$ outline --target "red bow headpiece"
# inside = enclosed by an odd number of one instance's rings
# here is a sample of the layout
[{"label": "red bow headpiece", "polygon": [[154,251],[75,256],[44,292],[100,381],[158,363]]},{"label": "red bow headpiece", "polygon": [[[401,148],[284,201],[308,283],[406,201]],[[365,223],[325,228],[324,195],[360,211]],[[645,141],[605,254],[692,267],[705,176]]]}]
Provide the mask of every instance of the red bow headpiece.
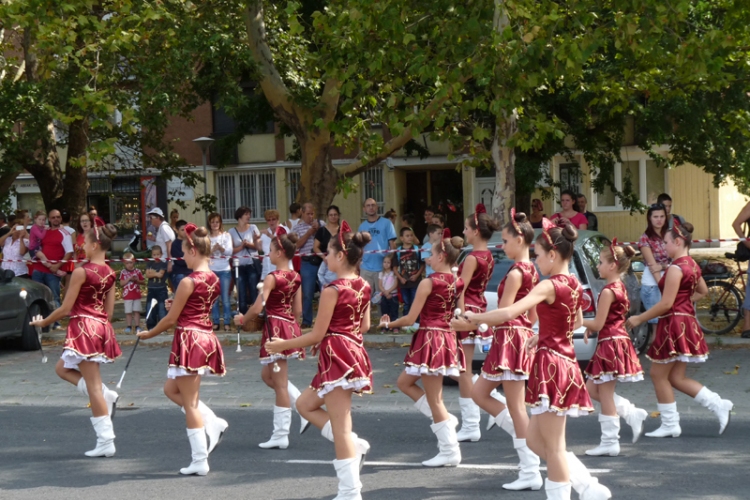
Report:
[{"label": "red bow headpiece", "polygon": [[548,231],[558,226],[551,221],[545,217],[543,217],[542,222],[542,233],[547,241],[552,247],[556,249],[557,247],[553,241]]},{"label": "red bow headpiece", "polygon": [[345,253],[347,250],[345,239],[345,235],[352,232],[351,228],[347,222],[344,219],[341,223],[338,236],[339,242],[342,249]]},{"label": "red bow headpiece", "polygon": [[481,214],[485,214],[487,213],[486,208],[483,203],[476,204],[474,216],[475,228],[479,230],[478,218],[480,213]]},{"label": "red bow headpiece", "polygon": [[192,223],[188,223],[185,227],[185,231],[187,236],[187,240],[189,244],[189,245],[194,247],[194,244],[192,239],[192,235],[197,228],[196,224]]},{"label": "red bow headpiece", "polygon": [[280,237],[287,234],[286,228],[280,225],[278,225],[275,234],[277,244],[279,248],[283,250],[283,246]]},{"label": "red bow headpiece", "polygon": [[510,219],[514,229],[519,235],[523,235],[523,232],[519,224],[515,221],[516,211],[514,207],[510,209]]},{"label": "red bow headpiece", "polygon": [[617,244],[617,239],[618,238],[614,237],[609,247],[614,261],[615,263],[619,262],[615,251]]}]

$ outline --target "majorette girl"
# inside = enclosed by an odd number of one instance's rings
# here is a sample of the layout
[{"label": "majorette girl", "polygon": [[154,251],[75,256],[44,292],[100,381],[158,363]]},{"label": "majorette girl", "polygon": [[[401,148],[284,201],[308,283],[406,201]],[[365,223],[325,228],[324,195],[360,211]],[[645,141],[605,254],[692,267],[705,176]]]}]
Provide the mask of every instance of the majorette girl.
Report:
[{"label": "majorette girl", "polygon": [[115,436],[111,419],[115,414],[118,393],[108,389],[101,379],[99,364],[112,362],[122,354],[111,324],[115,301],[116,273],[106,264],[105,257],[118,230],[111,224],[104,225],[104,221],[98,218],[94,227],[87,232],[83,247],[88,262],[74,270],[62,305],[45,318],[30,322],[32,326],[45,327],[69,316],[69,322],[62,355],[55,368],[58,376],[76,386],[81,394],[89,397],[92,415],[91,420],[97,436],[97,446],[84,454],[89,457],[114,456],[116,449],[114,443]]},{"label": "majorette girl", "polygon": [[[433,467],[458,465],[462,458],[456,434],[456,419],[446,411],[442,397],[443,376],[457,376],[465,370],[466,363],[463,357],[463,352],[457,344],[457,337],[449,324],[463,287],[463,281],[451,274],[451,268],[457,260],[464,242],[461,238],[443,239],[432,248],[428,263],[435,272],[419,284],[414,302],[408,315],[391,322],[387,314],[382,317],[380,326],[386,329],[412,325],[420,316],[420,327],[413,336],[411,346],[403,362],[406,366],[397,383],[400,390],[415,401],[415,407],[434,422],[430,427],[438,440],[439,454],[432,459],[422,462],[423,466]],[[424,390],[416,384],[421,377]]]},{"label": "majorette girl", "polygon": [[537,284],[526,297],[506,307],[480,315],[466,314],[473,323],[503,324],[536,307],[539,320],[539,334],[528,338],[525,349],[536,349],[528,382],[526,401],[532,413],[527,433],[527,443],[530,449],[547,462],[548,472],[545,488],[548,499],[570,499],[571,484],[583,500],[607,499],[611,497],[609,490],[598,482],[572,452],[566,453],[565,434],[566,417],[586,415],[594,410],[576,359],[573,342],[573,331],[582,324],[582,287],[568,269],[573,254],[577,231],[569,222],[563,222],[557,226],[544,217],[542,233],[537,237],[535,244],[536,262],[542,274],[551,277]]},{"label": "majorette girl", "polygon": [[[301,348],[288,350],[278,354],[270,354],[265,350],[264,343],[272,338],[287,340],[297,338],[302,334],[299,325],[302,316],[301,277],[289,265],[295,254],[297,236],[286,232],[284,227],[278,226],[269,248],[269,253],[265,256],[275,268],[264,280],[262,290],[255,303],[244,316],[239,314],[234,318],[237,325],[249,325],[249,320],[255,318],[264,313],[265,317],[261,340],[260,361],[263,366],[261,376],[266,385],[274,390],[276,395],[273,416],[274,429],[270,440],[258,445],[265,449],[274,448],[287,449],[289,442],[288,437],[291,425],[292,411],[300,392],[288,379],[288,359],[305,359],[305,350]],[[303,417],[300,432],[304,432],[309,424]]]},{"label": "majorette girl", "polygon": [[631,257],[635,254],[635,250],[628,246],[624,247],[617,246],[616,237],[610,245],[602,250],[598,267],[599,275],[607,282],[599,296],[597,312],[595,319],[585,319],[582,324],[587,329],[583,340],[587,343],[590,332],[599,332],[596,350],[586,369],[587,381],[587,388],[592,398],[602,403],[599,418],[601,429],[601,442],[598,447],[586,451],[586,455],[599,456],[605,455],[618,456],[620,449],[619,440],[620,416],[631,426],[633,444],[639,439],[643,431],[643,423],[648,415],[647,411],[638,408],[627,400],[615,393],[616,382],[635,382],[643,380],[643,370],[630,338],[624,326],[630,308],[630,304],[626,288],[620,278],[622,274],[628,271]]},{"label": "majorette girl", "polygon": [[[459,299],[458,308],[462,311],[470,311],[474,313],[482,313],[486,311],[487,304],[484,295],[488,283],[492,275],[494,267],[493,255],[488,249],[488,241],[499,228],[499,224],[487,215],[484,205],[480,203],[475,207],[475,213],[466,218],[463,233],[468,244],[473,246],[472,252],[466,257],[459,269],[459,274],[464,284],[464,290]],[[473,385],[478,376],[472,376],[472,372],[469,368],[458,377],[459,387],[459,402],[462,425],[457,434],[458,441],[477,441],[481,438],[480,423],[480,409],[471,397]],[[481,333],[477,330],[458,332],[458,337],[470,368],[476,345],[488,344],[492,343],[492,332]]]},{"label": "majorette girl", "polygon": [[723,433],[729,421],[733,403],[721,397],[698,382],[686,376],[687,363],[704,362],[708,356],[708,350],[702,330],[695,317],[694,303],[706,295],[708,291],[698,266],[688,254],[691,244],[693,225],[687,222],[681,224],[675,219],[673,227],[665,236],[666,252],[673,261],[658,284],[663,296],[655,306],[641,314],[628,319],[627,328],[633,328],[652,318],[659,318],[654,341],[646,355],[652,362],[650,373],[654,386],[661,415],[661,427],[645,435],[649,437],[678,437],[681,433],[673,388],[693,397],[698,403],[715,413],[719,421],[719,434]]},{"label": "majorette girl", "polygon": [[[472,396],[475,402],[490,415],[489,428],[495,424],[512,436],[514,446],[520,458],[520,472],[517,480],[502,486],[507,490],[540,489],[543,483],[539,470],[540,458],[528,448],[526,438],[529,421],[525,404],[525,385],[531,369],[532,358],[525,348],[526,341],[535,334],[531,327],[536,321],[536,308],[532,306],[530,310],[505,323],[495,325],[493,321],[485,323],[493,327],[493,342],[483,365],[481,377],[474,385]],[[503,250],[514,262],[499,285],[497,294],[499,308],[506,308],[526,297],[540,280],[534,264],[530,260],[530,247],[534,238],[534,229],[524,214],[511,209],[509,222],[502,230]],[[503,403],[492,396],[494,389],[501,383],[508,403]],[[475,326],[458,317],[452,324],[458,329],[467,329]]]},{"label": "majorette girl", "polygon": [[337,279],[330,283],[321,293],[317,318],[311,332],[291,340],[272,339],[265,344],[266,352],[273,354],[312,346],[319,352],[318,371],[309,388],[304,391],[296,402],[299,413],[321,430],[322,436],[334,443],[337,458],[333,462],[339,481],[337,500],[361,500],[360,468],[371,445],[352,432],[351,411],[351,394],[372,393],[372,365],[363,344],[363,333],[370,329],[370,303],[371,291],[368,283],[357,274],[357,266],[361,259],[364,247],[372,240],[370,234],[365,232],[352,233],[348,223],[342,221],[338,236],[330,239],[326,260],[329,270],[337,274]]},{"label": "majorette girl", "polygon": [[222,348],[212,329],[211,308],[220,295],[220,279],[210,270],[211,244],[207,229],[191,223],[185,226],[186,239],[183,246],[185,263],[194,271],[180,282],[168,314],[152,330],[139,333],[139,338],[146,339],[153,337],[171,328],[175,328],[164,392],[186,415],[187,433],[192,452],[192,462],[188,467],[180,469],[181,474],[206,475],[209,470],[208,456],[221,439],[228,425],[226,421],[216,416],[212,410],[199,400],[201,376],[223,376],[226,372]]}]

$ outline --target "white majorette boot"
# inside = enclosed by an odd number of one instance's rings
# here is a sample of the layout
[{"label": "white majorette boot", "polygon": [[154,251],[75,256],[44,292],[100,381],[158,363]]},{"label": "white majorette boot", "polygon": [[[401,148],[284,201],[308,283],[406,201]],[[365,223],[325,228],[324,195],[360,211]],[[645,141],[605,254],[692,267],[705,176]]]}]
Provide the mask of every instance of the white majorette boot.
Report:
[{"label": "white majorette boot", "polygon": [[428,418],[432,419],[432,412],[430,407],[426,398],[426,394],[423,394],[414,404],[415,409],[416,409],[421,413]]},{"label": "white majorette boot", "polygon": [[620,416],[610,416],[599,414],[599,421],[601,428],[601,440],[600,445],[593,449],[587,450],[585,453],[590,456],[618,456],[620,451],[619,439],[620,423]]},{"label": "white majorette boot", "polygon": [[[198,404],[198,409],[201,414],[208,439],[208,453],[210,454],[221,441],[224,433],[228,427],[227,421],[216,416],[214,412],[200,400]],[[185,413],[184,407],[180,410]]]},{"label": "white majorette boot", "polygon": [[333,464],[339,481],[338,490],[338,495],[332,500],[362,500],[361,492],[362,486],[358,465],[359,460],[355,458],[339,460],[333,460]]},{"label": "white majorette boot", "polygon": [[111,419],[109,416],[103,416],[101,417],[91,417],[90,419],[97,436],[97,444],[95,449],[85,452],[85,455],[89,457],[113,457],[116,451],[114,443],[115,436]]},{"label": "white majorette boot", "polygon": [[711,411],[718,417],[720,426],[719,435],[723,434],[730,420],[731,411],[733,408],[733,403],[729,400],[724,400],[716,393],[704,386],[695,397],[695,401]]},{"label": "white majorette boot", "polygon": [[614,398],[617,414],[624,419],[627,424],[632,428],[632,443],[636,443],[642,435],[644,430],[643,424],[648,416],[648,412],[646,410],[638,408],[628,400],[614,393]]},{"label": "white majorette boot", "polygon": [[644,434],[648,437],[679,437],[681,433],[681,428],[679,424],[680,418],[676,408],[676,402],[663,404],[660,403],[656,405],[661,415],[661,424],[659,428],[654,431]]},{"label": "white majorette boot", "polygon": [[582,462],[571,452],[567,452],[570,480],[572,487],[579,495],[579,500],[606,500],[612,497],[610,490],[605,486],[599,483],[597,478],[592,476]]},{"label": "white majorette boot", "polygon": [[300,417],[301,422],[300,429],[300,434],[302,434],[308,429],[309,425],[309,421],[302,417],[296,407],[296,402],[301,393],[295,385],[288,380],[288,386],[287,388],[290,399],[292,409],[298,413]]},{"label": "white majorette boot", "polygon": [[476,442],[481,438],[480,424],[480,408],[474,402],[472,398],[463,398],[459,397],[459,403],[461,411],[461,428],[456,435],[459,442],[468,441]]},{"label": "white majorette boot", "polygon": [[187,429],[187,433],[191,448],[192,458],[191,464],[185,468],[181,468],[179,472],[184,475],[190,475],[194,474],[204,476],[208,473],[209,469],[208,461],[207,440],[205,429],[202,426],[201,428]]},{"label": "white majorette boot", "polygon": [[491,418],[499,427],[507,433],[513,438],[516,439],[516,434],[513,422],[509,412],[507,408],[506,408],[496,416]]},{"label": "white majorette boot", "polygon": [[284,449],[288,448],[289,443],[288,436],[290,431],[292,412],[291,408],[286,408],[274,406],[273,415],[273,433],[269,441],[262,443],[258,445],[260,448],[267,449],[275,448]]},{"label": "white majorette boot", "polygon": [[[503,404],[505,406],[507,406],[507,402],[505,397],[494,388],[490,394],[491,398],[492,397]],[[488,419],[486,430],[490,431],[489,430],[496,424],[495,419],[490,413]]]},{"label": "white majorette boot", "polygon": [[516,491],[529,489],[534,490],[539,490],[543,484],[543,480],[539,471],[540,463],[539,457],[529,449],[526,443],[526,439],[519,439],[513,438],[513,444],[520,459],[520,467],[519,476],[517,480],[511,483],[503,484],[502,487],[507,490],[512,490]]},{"label": "white majorette boot", "polygon": [[[365,462],[366,456],[370,449],[370,445],[368,441],[358,437],[356,433],[352,432],[351,434],[354,441],[359,459],[359,470],[361,470]],[[326,439],[333,443],[334,439],[330,419],[323,427],[321,430],[321,435]]]},{"label": "white majorette boot", "polygon": [[[107,404],[108,412],[110,418],[114,418],[116,411],[116,404],[119,399],[118,393],[109,389],[103,382],[102,385],[102,392],[105,400]],[[89,396],[85,380],[82,376],[77,384],[77,388],[80,393],[86,397],[90,397]]]},{"label": "white majorette boot", "polygon": [[455,428],[455,423],[449,419],[438,423],[431,424],[431,428],[438,440],[439,454],[432,459],[422,462],[422,465],[429,467],[455,466],[461,463],[461,454]]},{"label": "white majorette boot", "polygon": [[571,496],[571,483],[562,483],[556,482],[546,479],[545,485],[545,489],[546,495],[547,500],[570,500]]}]

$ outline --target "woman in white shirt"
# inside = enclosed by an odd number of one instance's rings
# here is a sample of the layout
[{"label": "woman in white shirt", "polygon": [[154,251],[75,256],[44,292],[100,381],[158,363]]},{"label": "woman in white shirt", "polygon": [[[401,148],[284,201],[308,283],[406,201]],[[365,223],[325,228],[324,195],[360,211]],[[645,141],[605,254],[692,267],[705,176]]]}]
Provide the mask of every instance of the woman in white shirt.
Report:
[{"label": "woman in white shirt", "polygon": [[[280,214],[277,210],[271,209],[264,212],[264,217],[268,225],[267,229],[261,232],[260,242],[263,253],[262,266],[262,272],[260,281],[262,282],[268,274],[276,269],[276,268],[267,257],[270,252],[270,245],[277,228],[280,224],[279,222]],[[290,232],[289,228],[285,226],[281,226],[289,232]],[[290,262],[290,269],[292,269],[291,260]]]},{"label": "woman in white shirt", "polygon": [[[217,213],[211,213],[209,217],[211,249],[212,251],[209,267],[220,280],[221,296],[221,302],[223,307],[224,327],[224,331],[230,331],[231,317],[230,289],[231,279],[231,258],[233,251],[233,245],[231,235],[223,230],[223,223],[221,215]],[[213,330],[219,330],[219,299],[214,304],[212,309],[213,321]]]},{"label": "woman in white shirt", "polygon": [[16,226],[8,233],[0,238],[0,247],[2,247],[3,259],[1,267],[4,270],[12,270],[17,277],[29,278],[28,268],[25,262],[23,262],[23,257],[26,253],[27,249],[24,238],[28,241],[28,234],[23,226]]}]

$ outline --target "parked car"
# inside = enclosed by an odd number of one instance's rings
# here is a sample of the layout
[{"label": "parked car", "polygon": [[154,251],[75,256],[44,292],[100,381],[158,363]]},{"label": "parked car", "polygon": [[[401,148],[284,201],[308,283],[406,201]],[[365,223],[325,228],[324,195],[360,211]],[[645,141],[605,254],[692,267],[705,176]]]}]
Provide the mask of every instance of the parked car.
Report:
[{"label": "parked car", "polygon": [[[610,245],[610,240],[602,233],[587,230],[578,232],[578,238],[575,243],[573,257],[570,262],[570,272],[576,276],[582,285],[584,297],[583,314],[584,318],[595,318],[599,294],[606,283],[600,276],[597,268],[601,250]],[[485,295],[488,305],[488,310],[496,310],[498,301],[497,291],[499,284],[514,261],[505,255],[504,250],[495,247],[502,244],[501,232],[496,232],[490,240],[488,244],[494,256],[495,267],[492,276],[487,285]],[[631,314],[636,314],[641,311],[640,284],[633,271],[642,271],[642,264],[634,262],[628,272],[622,277],[629,297]],[[583,343],[585,328],[581,327],[574,331],[573,339],[577,360],[583,368],[592,357],[596,347],[597,333],[590,335],[588,343]],[[647,322],[630,334],[639,353],[645,349],[649,335],[649,327]],[[489,349],[489,345],[481,349],[475,349],[473,364],[474,369],[479,369]],[[463,259],[471,251],[471,247],[467,247],[460,258]],[[535,238],[542,232],[538,228],[535,232]],[[534,330],[538,332],[538,324],[534,324]],[[535,258],[532,249],[531,258]],[[540,279],[547,279],[543,275]]]},{"label": "parked car", "polygon": [[[12,270],[0,270],[0,310],[0,337],[20,337],[21,346],[22,350],[34,350],[39,349],[39,340],[35,328],[28,325],[32,317],[40,314],[46,317],[56,308],[55,303],[51,290],[46,286],[28,279],[16,278]],[[21,295],[21,290],[25,290],[25,299]]]}]

